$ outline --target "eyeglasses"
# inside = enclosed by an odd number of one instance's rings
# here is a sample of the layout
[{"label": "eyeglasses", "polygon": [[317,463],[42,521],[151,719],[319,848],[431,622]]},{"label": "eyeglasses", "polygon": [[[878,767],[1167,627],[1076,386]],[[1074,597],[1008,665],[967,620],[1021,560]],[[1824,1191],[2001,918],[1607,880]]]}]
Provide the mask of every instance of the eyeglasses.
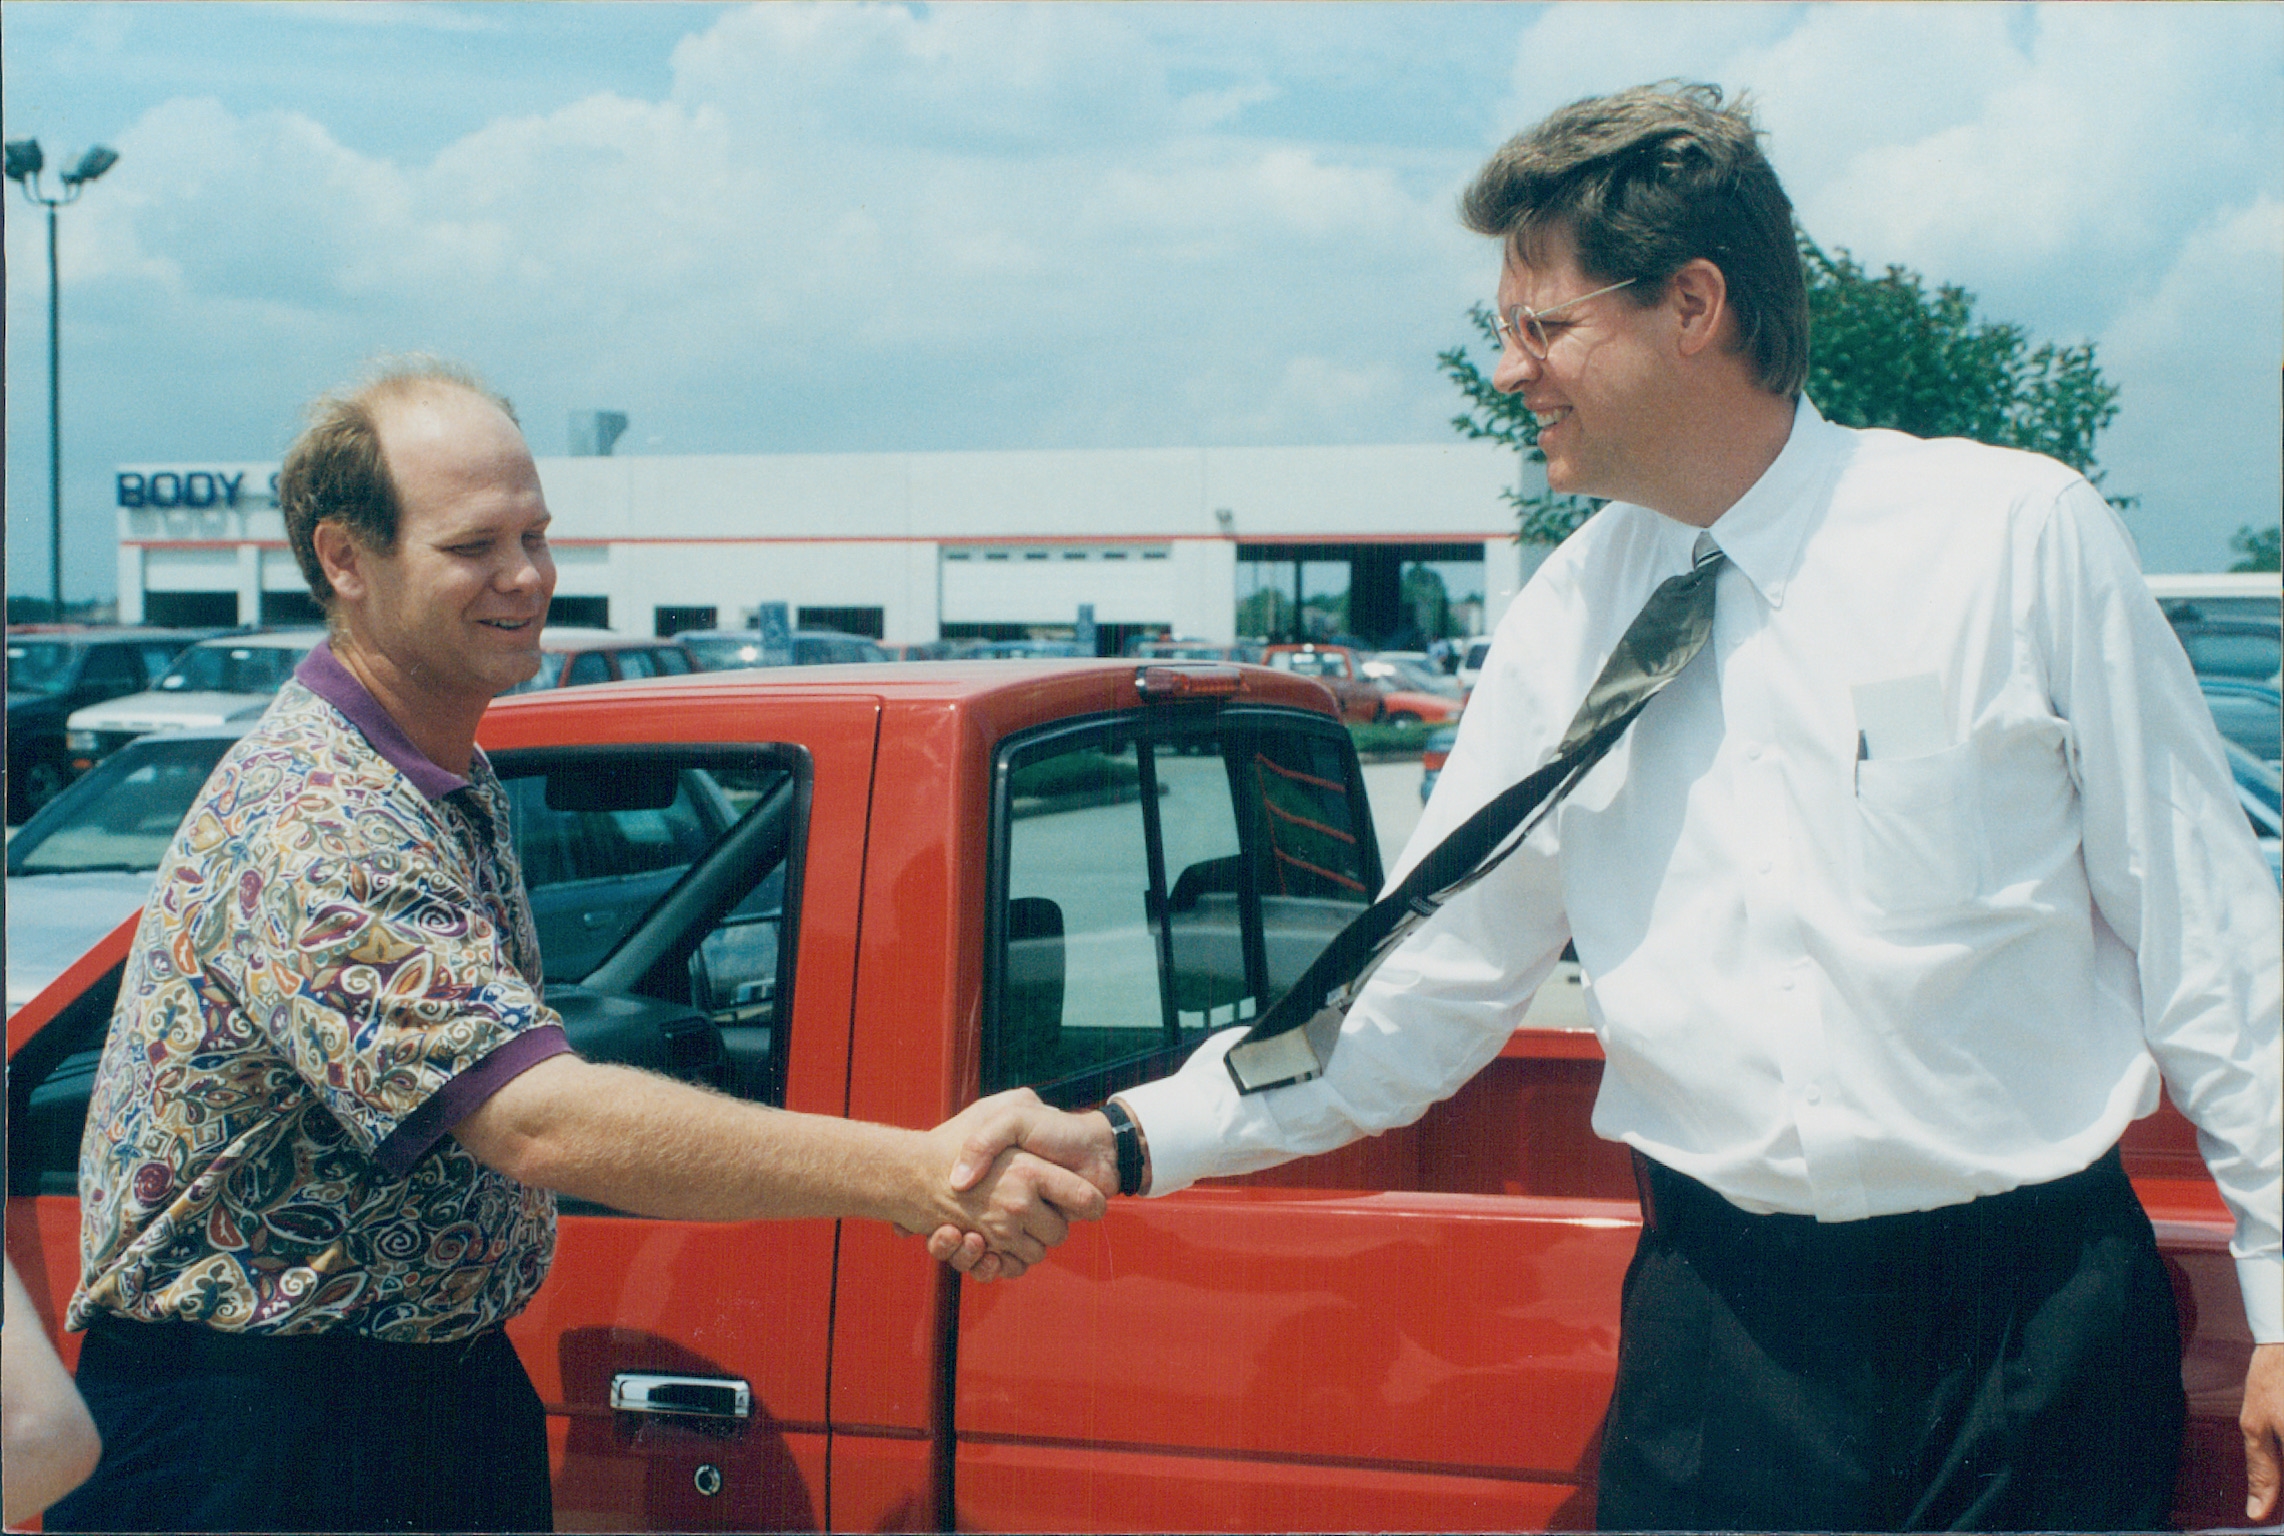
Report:
[{"label": "eyeglasses", "polygon": [[1541,321],[1595,297],[1630,286],[1636,279],[1628,279],[1592,291],[1543,310],[1535,310],[1517,303],[1495,317],[1495,326],[1502,340],[1519,346],[1533,358],[1543,361],[1547,358],[1550,342]]}]

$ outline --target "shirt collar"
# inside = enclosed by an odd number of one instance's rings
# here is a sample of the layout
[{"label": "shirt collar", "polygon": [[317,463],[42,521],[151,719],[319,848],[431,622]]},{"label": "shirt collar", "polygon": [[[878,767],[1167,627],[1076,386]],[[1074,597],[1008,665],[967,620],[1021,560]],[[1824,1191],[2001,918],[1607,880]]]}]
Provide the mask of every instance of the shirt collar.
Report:
[{"label": "shirt collar", "polygon": [[1820,490],[1837,468],[1846,433],[1828,424],[1804,394],[1798,398],[1793,426],[1783,449],[1756,483],[1714,523],[1710,531],[1729,561],[1750,582],[1772,608],[1781,606],[1786,584],[1797,567],[1803,545],[1820,504]]},{"label": "shirt collar", "polygon": [[327,641],[320,641],[295,669],[295,679],[346,717],[380,755],[405,775],[424,796],[432,803],[457,790],[470,787],[471,780],[440,767],[420,751],[368,689],[337,658]]}]

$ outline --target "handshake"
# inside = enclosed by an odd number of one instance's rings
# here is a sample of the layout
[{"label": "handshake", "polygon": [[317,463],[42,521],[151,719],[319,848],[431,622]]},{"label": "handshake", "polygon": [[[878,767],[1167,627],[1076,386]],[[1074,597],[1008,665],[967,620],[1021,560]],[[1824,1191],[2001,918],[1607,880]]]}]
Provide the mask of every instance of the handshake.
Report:
[{"label": "handshake", "polygon": [[1067,1235],[1070,1221],[1099,1219],[1119,1184],[1114,1140],[1109,1121],[1099,1110],[1072,1115],[1046,1105],[1027,1087],[988,1096],[926,1135],[935,1152],[951,1152],[949,1170],[929,1193],[930,1210],[911,1210],[894,1218],[898,1229],[911,1236],[927,1230],[930,1255],[975,1280],[1015,1279]]}]

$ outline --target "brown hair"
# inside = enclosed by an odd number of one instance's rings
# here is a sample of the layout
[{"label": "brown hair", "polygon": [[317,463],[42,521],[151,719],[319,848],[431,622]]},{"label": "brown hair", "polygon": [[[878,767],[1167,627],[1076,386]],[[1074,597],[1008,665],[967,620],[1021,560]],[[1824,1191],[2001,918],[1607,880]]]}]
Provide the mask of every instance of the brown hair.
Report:
[{"label": "brown hair", "polygon": [[1789,201],[1763,151],[1744,96],[1726,107],[1719,86],[1670,81],[1574,102],[1508,142],[1487,163],[1461,199],[1461,217],[1471,230],[1505,240],[1520,259],[1534,260],[1551,228],[1569,233],[1583,275],[1597,283],[1636,282],[1627,295],[1643,307],[1658,302],[1668,278],[1700,256],[1721,269],[1737,324],[1737,350],[1751,353],[1760,385],[1778,395],[1797,396],[1807,375],[1809,322],[1806,288]]},{"label": "brown hair", "polygon": [[425,355],[376,361],[361,384],[322,395],[307,410],[308,424],[288,450],[280,470],[277,494],[288,541],[313,596],[329,610],[334,595],[314,549],[314,531],[321,522],[338,521],[362,546],[384,555],[394,550],[397,540],[399,503],[379,438],[376,418],[379,407],[437,387],[465,390],[489,402],[515,421],[512,405],[463,366]]}]

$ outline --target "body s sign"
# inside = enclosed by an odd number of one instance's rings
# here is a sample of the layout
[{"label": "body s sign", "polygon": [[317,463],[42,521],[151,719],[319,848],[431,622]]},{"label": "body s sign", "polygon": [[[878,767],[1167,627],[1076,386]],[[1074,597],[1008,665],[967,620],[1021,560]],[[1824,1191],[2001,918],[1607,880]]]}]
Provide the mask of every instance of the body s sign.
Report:
[{"label": "body s sign", "polygon": [[115,502],[121,509],[237,509],[243,507],[275,507],[278,472],[266,464],[204,467],[153,467],[119,468],[115,475]]}]

